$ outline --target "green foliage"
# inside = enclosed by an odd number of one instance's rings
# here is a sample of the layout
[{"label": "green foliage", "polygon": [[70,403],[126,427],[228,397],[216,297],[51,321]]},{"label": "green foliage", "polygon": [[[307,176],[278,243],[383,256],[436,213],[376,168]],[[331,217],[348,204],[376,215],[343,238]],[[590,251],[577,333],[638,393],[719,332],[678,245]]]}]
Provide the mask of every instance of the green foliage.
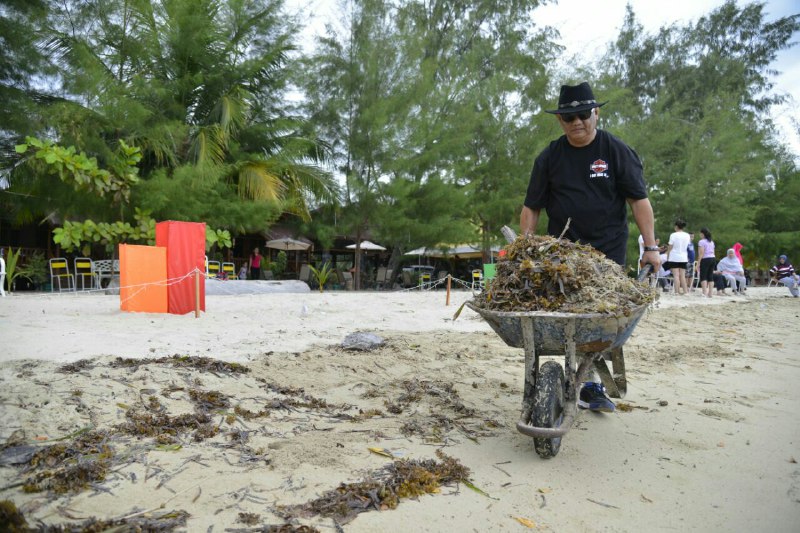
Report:
[{"label": "green foliage", "polygon": [[14,283],[17,278],[23,278],[30,279],[30,278],[27,272],[21,268],[18,268],[18,263],[21,253],[21,249],[18,248],[17,252],[15,254],[12,248],[9,248],[8,255],[6,261],[6,276],[5,278],[9,294],[13,291]]},{"label": "green foliage", "polygon": [[217,246],[225,248],[229,248],[232,247],[232,241],[230,233],[228,230],[216,230],[206,226],[206,251],[210,250],[213,246]]},{"label": "green foliage", "polygon": [[[530,117],[541,105],[547,83],[545,64],[555,56],[556,46],[547,39],[548,32],[535,29],[529,21],[538,1],[502,3],[478,0],[463,2],[391,2],[373,0],[348,3],[346,19],[339,27],[333,23],[309,60],[300,83],[308,94],[307,112],[316,132],[334,149],[333,158],[345,178],[345,195],[336,222],[357,239],[369,230],[374,238],[405,248],[429,244],[483,240],[486,247],[499,237],[498,228],[517,218],[533,156],[530,151]],[[436,201],[426,201],[414,188],[436,190]]]},{"label": "green foliage", "polygon": [[[84,255],[91,256],[91,248],[95,245],[100,245],[104,247],[107,253],[112,254],[120,243],[140,243],[150,245],[155,245],[155,234],[156,220],[146,211],[142,211],[137,208],[134,216],[135,224],[118,221],[110,223],[87,220],[80,222],[66,221],[61,228],[55,228],[53,241],[66,251],[71,253],[79,250]],[[232,247],[232,239],[229,231],[224,229],[214,229],[206,226],[206,251],[215,246],[227,248]]]},{"label": "green foliage", "polygon": [[269,268],[273,274],[275,279],[280,279],[283,275],[286,270],[287,265],[288,261],[287,255],[285,251],[279,251],[276,256],[275,260],[269,264]]},{"label": "green foliage", "polygon": [[113,172],[98,167],[96,158],[87,156],[84,152],[78,152],[74,146],[63,147],[48,140],[43,141],[30,136],[26,138],[26,143],[15,146],[16,152],[20,154],[32,153],[33,160],[44,164],[47,171],[57,174],[61,180],[74,186],[76,190],[84,190],[103,197],[108,193],[113,194],[116,201],[128,201],[131,187],[138,182],[138,170],[137,165],[141,159],[141,153],[138,148],[128,146],[124,141],[120,140]]},{"label": "green foliage", "polygon": [[314,265],[309,265],[309,268],[317,283],[321,294],[324,290],[325,285],[333,274],[334,270],[330,262],[327,261],[318,269],[313,266]]},{"label": "green foliage", "polygon": [[53,232],[53,241],[67,252],[80,250],[83,255],[90,255],[92,245],[102,245],[109,254],[114,252],[119,243],[141,243],[151,245],[155,244],[155,220],[150,217],[149,213],[137,209],[134,216],[135,224],[119,221],[109,223],[86,220],[79,222],[65,221],[61,228],[56,228]]},{"label": "green foliage", "polygon": [[[11,10],[19,23],[10,37],[22,36],[22,28],[35,47],[15,38],[10,44],[23,53],[5,67],[20,81],[27,77],[54,80],[53,94],[38,94],[17,110],[25,119],[4,121],[9,136],[18,139],[34,134],[53,141],[32,141],[19,147],[19,152],[34,153],[30,160],[82,189],[127,202],[138,165],[142,185],[155,178],[159,183],[131,196],[133,206],[149,210],[161,219],[202,220],[233,232],[261,229],[284,211],[308,218],[309,202],[335,199],[337,188],[334,178],[319,166],[326,161],[325,145],[301,134],[302,124],[284,97],[295,30],[290,18],[283,13],[283,1],[264,0],[138,0],[134,2],[40,2],[41,13],[15,6]],[[11,158],[0,159],[3,168],[13,168],[9,181],[12,189],[24,194],[26,206],[16,216],[29,220],[52,214],[64,219],[129,220],[126,212],[107,214],[85,198],[76,206],[73,197],[48,194],[48,174],[30,172]],[[176,188],[163,183],[192,169],[199,173],[214,167],[199,187],[187,187],[182,175]],[[207,211],[210,216],[196,216],[199,211]],[[179,192],[188,193],[187,203]]]},{"label": "green foliage", "polygon": [[284,209],[279,201],[243,201],[227,183],[225,176],[231,170],[227,165],[209,166],[181,165],[170,171],[163,169],[153,172],[150,178],[139,184],[133,191],[132,200],[136,205],[146,205],[154,217],[160,220],[202,221],[215,228],[227,228],[231,234],[258,231],[276,220]]},{"label": "green foliage", "polygon": [[[656,218],[656,232],[663,243],[673,230],[673,221],[679,217],[687,221],[689,229],[697,233],[703,225],[711,230],[719,247],[742,241],[753,251],[758,248],[764,252],[770,248],[759,234],[758,207],[771,187],[769,167],[782,149],[774,137],[775,127],[763,112],[782,99],[772,91],[770,66],[778,52],[791,46],[791,38],[800,28],[800,16],[790,16],[769,22],[765,21],[764,4],[754,3],[740,7],[730,0],[705,16],[684,26],[673,25],[651,35],[643,31],[630,7],[619,37],[603,62],[604,72],[597,75],[596,92],[614,101],[601,112],[601,125],[630,143],[642,158]],[[632,231],[628,248],[634,250],[638,231]],[[633,265],[638,255],[629,255],[629,264]]]},{"label": "green foliage", "polygon": [[25,264],[17,268],[24,273],[23,275],[35,285],[40,286],[49,279],[49,270],[48,261],[43,252],[35,252],[26,258]]},{"label": "green foliage", "polygon": [[771,266],[779,255],[786,254],[795,264],[800,261],[800,211],[796,208],[800,202],[800,171],[795,164],[784,156],[771,165],[771,172],[769,176],[772,186],[763,192],[757,203],[754,216],[756,237],[750,242],[742,242],[746,245],[742,252],[747,264],[751,264],[746,259],[759,262],[763,268]]},{"label": "green foliage", "polygon": [[376,222],[375,226],[386,243],[390,243],[404,250],[419,246],[435,246],[441,243],[457,243],[474,240],[475,236],[474,228],[469,224],[468,217],[463,215],[467,206],[468,198],[463,188],[456,188],[435,177],[431,177],[422,184],[415,184],[412,180],[396,179],[382,187],[383,198],[375,213]]}]

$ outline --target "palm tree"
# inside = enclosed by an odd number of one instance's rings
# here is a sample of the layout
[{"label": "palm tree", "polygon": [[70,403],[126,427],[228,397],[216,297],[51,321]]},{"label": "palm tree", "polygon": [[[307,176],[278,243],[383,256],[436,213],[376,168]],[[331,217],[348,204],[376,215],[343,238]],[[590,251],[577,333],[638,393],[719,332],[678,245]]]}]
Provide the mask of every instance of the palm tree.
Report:
[{"label": "palm tree", "polygon": [[142,149],[141,176],[145,184],[153,176],[172,176],[179,167],[212,167],[216,170],[197,173],[222,179],[232,193],[229,201],[268,203],[272,208],[308,217],[308,201],[329,201],[337,195],[336,182],[324,169],[326,145],[302,135],[303,123],[291,114],[284,97],[294,47],[290,39],[296,30],[284,14],[282,1],[258,0],[107,0],[94,2],[48,2],[47,24],[38,28],[51,64],[58,67],[57,92],[68,95],[56,112],[43,113],[45,131],[56,132],[60,144],[73,145],[103,161],[111,161],[112,148],[118,138]]}]

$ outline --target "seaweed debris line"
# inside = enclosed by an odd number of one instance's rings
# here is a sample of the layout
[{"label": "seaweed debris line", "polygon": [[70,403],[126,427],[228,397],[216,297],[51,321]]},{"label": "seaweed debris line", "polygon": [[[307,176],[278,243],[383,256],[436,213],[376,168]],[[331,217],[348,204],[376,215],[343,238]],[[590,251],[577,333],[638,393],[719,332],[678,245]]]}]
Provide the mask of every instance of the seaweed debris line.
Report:
[{"label": "seaweed debris line", "polygon": [[505,247],[506,255],[497,261],[495,275],[472,301],[475,306],[496,311],[528,312],[535,311],[573,313],[598,313],[628,316],[634,308],[653,303],[658,297],[658,292],[646,282],[640,282],[626,275],[622,267],[589,245],[578,244],[565,239],[538,235],[519,235],[515,241]]}]

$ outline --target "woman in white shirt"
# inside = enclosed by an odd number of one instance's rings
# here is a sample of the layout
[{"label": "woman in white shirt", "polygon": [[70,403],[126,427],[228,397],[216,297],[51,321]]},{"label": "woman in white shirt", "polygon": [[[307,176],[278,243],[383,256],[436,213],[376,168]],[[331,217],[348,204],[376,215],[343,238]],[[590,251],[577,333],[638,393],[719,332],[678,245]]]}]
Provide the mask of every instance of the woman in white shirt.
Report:
[{"label": "woman in white shirt", "polygon": [[686,271],[688,260],[687,248],[691,240],[689,234],[684,231],[686,224],[683,220],[679,219],[675,221],[675,232],[670,235],[670,237],[667,251],[668,261],[664,268],[672,271],[675,294],[688,294],[688,285],[686,277]]}]

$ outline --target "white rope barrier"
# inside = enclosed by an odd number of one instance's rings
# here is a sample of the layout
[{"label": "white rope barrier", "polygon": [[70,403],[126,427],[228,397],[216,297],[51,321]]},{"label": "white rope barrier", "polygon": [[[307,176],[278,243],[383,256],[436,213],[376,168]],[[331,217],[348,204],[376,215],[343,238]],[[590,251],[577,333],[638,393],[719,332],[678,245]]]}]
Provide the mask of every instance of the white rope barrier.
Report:
[{"label": "white rope barrier", "polygon": [[125,287],[120,286],[120,293],[123,289],[129,289],[137,287],[141,287],[139,289],[131,294],[126,298],[120,300],[120,305],[137,296],[137,295],[151,286],[162,287],[162,286],[167,287],[181,282],[195,275],[196,273],[201,272],[197,267],[194,270],[182,276],[175,278],[170,278],[166,280],[161,280],[154,282],[145,283],[136,285],[130,285]]},{"label": "white rope barrier", "polygon": [[[398,290],[394,292],[408,292],[416,290],[430,290],[442,284],[446,283],[447,279],[446,277],[438,280],[427,282],[423,282],[413,287],[406,288]],[[465,281],[451,276],[451,282],[459,284],[465,289],[475,291],[474,285],[470,282]]]},{"label": "white rope barrier", "polygon": [[45,297],[57,295],[63,297],[73,296],[78,297],[95,293],[105,293],[110,290],[121,290],[139,289],[120,302],[122,303],[134,297],[141,292],[151,286],[162,287],[166,287],[177,284],[193,276],[198,272],[205,276],[204,272],[197,268],[195,268],[184,275],[151,282],[107,288],[87,289],[78,290],[75,288],[72,290],[63,290],[30,294],[30,296],[37,297]]},{"label": "white rope barrier", "polygon": [[[119,302],[122,304],[135,297],[143,291],[152,286],[159,287],[166,287],[180,283],[198,273],[205,277],[207,273],[197,268],[196,268],[185,274],[180,276],[145,283],[128,285],[116,287],[78,290],[75,288],[72,290],[63,290],[47,292],[36,292],[28,295],[35,297],[46,297],[56,295],[63,297],[95,294],[96,293],[105,293],[110,290],[117,291],[138,289]],[[446,283],[447,277],[441,279],[424,282],[412,287],[397,290],[396,292],[405,292],[425,290],[429,291],[437,287]],[[461,286],[464,289],[476,292],[476,284],[471,282],[450,276],[451,282]],[[482,288],[478,284],[477,289]]]}]

